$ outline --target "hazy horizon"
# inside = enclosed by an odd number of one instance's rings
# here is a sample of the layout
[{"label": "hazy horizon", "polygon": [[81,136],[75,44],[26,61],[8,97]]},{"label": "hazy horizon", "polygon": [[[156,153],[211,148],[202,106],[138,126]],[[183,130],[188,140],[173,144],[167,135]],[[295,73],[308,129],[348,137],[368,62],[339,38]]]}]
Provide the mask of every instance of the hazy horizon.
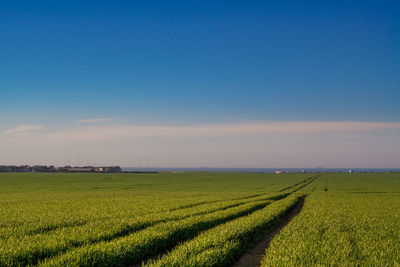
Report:
[{"label": "hazy horizon", "polygon": [[217,167],[291,167],[300,168],[322,166],[326,167],[397,168],[400,154],[400,145],[398,141],[399,124],[369,123],[356,123],[352,122],[338,123],[314,122],[268,122],[263,123],[193,126],[88,126],[58,130],[48,130],[43,127],[26,127],[22,130],[8,131],[0,142],[3,152],[1,162],[7,164],[21,164],[88,165],[107,165],[138,166],[140,160],[142,166],[174,167],[198,167],[202,166]]}]

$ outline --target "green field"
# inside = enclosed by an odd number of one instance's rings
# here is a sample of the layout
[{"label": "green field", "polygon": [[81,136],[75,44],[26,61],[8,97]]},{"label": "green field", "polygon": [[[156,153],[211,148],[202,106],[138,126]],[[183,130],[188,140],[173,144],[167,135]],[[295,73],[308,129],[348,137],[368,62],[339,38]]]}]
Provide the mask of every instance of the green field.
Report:
[{"label": "green field", "polygon": [[194,173],[127,174],[0,173],[0,266],[22,266],[29,265],[52,266],[128,266],[139,264],[158,266],[228,266],[238,260],[242,254],[256,242],[279,225],[280,221],[304,199],[304,206],[299,214],[275,236],[266,252],[262,265],[269,266],[349,265],[391,266],[400,265],[400,173],[354,174],[290,174],[216,173],[198,172]]}]

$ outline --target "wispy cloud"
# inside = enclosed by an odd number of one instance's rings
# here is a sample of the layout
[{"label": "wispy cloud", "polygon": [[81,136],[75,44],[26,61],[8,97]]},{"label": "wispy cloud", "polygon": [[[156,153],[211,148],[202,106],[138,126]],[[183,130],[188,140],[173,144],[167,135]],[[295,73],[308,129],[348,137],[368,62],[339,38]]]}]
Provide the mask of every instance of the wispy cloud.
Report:
[{"label": "wispy cloud", "polygon": [[161,139],[168,138],[176,139],[177,138],[244,138],[276,136],[284,136],[291,137],[321,135],[353,135],[387,131],[395,129],[400,129],[400,123],[360,122],[314,122],[310,121],[286,122],[266,121],[268,122],[204,125],[174,126],[149,126],[135,125],[113,126],[91,126],[79,127],[72,129],[48,133],[47,137],[51,140],[78,141],[92,141],[116,139],[149,138]]},{"label": "wispy cloud", "polygon": [[78,120],[75,122],[83,124],[92,123],[99,123],[109,121],[116,120],[116,118],[93,118],[95,119],[90,119]]},{"label": "wispy cloud", "polygon": [[4,133],[8,135],[12,134],[23,133],[27,133],[44,129],[43,126],[39,125],[18,125],[16,127],[5,131]]}]

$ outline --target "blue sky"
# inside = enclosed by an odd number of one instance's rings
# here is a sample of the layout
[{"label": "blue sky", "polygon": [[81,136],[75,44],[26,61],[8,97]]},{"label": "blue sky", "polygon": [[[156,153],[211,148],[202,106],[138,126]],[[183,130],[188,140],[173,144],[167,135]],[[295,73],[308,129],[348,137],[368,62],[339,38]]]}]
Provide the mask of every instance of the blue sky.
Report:
[{"label": "blue sky", "polygon": [[[9,144],[4,135],[25,131],[62,131],[83,125],[77,121],[97,120],[102,126],[116,127],[137,125],[168,126],[236,124],[271,121],[288,122],[329,122],[400,123],[400,4],[395,1],[156,1],[3,1],[0,7],[0,117],[3,142]],[[399,142],[398,132],[386,132],[367,144],[372,145],[383,139]],[[237,165],[240,160],[225,162],[221,153],[219,166]],[[194,155],[191,163],[187,164],[177,158],[172,165],[197,165]],[[295,165],[294,161],[282,155],[282,165]],[[75,154],[102,153],[86,148]],[[25,151],[21,148],[15,152],[14,161]],[[131,157],[148,153],[144,145],[139,152]],[[120,157],[116,156],[108,161],[121,162]],[[57,155],[53,154],[40,159],[45,161]],[[289,140],[276,142],[291,146]],[[7,160],[9,155],[3,154],[0,159]],[[254,136],[245,136],[254,143]],[[152,157],[163,153],[154,151]],[[63,163],[60,155],[58,162]]]}]

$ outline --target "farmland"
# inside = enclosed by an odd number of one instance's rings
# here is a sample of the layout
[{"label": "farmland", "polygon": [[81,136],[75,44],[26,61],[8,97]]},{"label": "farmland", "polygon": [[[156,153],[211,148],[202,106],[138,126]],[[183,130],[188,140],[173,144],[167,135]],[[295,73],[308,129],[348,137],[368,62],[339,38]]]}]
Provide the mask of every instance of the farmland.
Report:
[{"label": "farmland", "polygon": [[372,266],[394,266],[400,264],[400,174],[357,174],[347,175],[330,174],[316,182],[316,186],[322,189],[314,192],[308,196],[302,211],[298,216],[274,238],[264,260],[264,266],[287,265],[305,266],[316,265],[361,266],[365,265]]},{"label": "farmland", "polygon": [[27,265],[50,266],[129,266],[145,264],[151,266],[225,266],[233,263],[264,236],[278,226],[284,217],[304,202],[303,208],[273,239],[262,257],[264,266],[303,265],[391,265],[400,264],[400,227],[400,174],[340,174],[336,173],[310,174],[305,173],[274,175],[276,174],[187,172],[183,173],[135,174],[86,174],[0,173],[0,266],[22,266]]}]

